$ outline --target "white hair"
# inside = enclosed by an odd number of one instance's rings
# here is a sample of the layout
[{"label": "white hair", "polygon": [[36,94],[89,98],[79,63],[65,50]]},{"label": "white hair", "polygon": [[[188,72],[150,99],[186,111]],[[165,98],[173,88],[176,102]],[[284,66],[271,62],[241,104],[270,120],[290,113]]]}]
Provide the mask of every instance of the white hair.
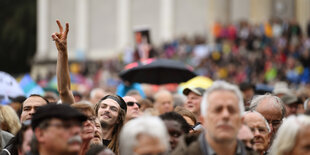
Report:
[{"label": "white hair", "polygon": [[308,106],[309,101],[310,103],[310,98],[309,98],[305,100],[304,105],[304,110],[307,110]]},{"label": "white hair", "polygon": [[170,146],[169,143],[169,136],[165,125],[161,119],[157,117],[151,116],[141,116],[126,123],[122,129],[120,135],[120,154],[125,155],[132,155],[134,154],[133,150],[134,148],[137,144],[137,137],[142,134],[145,134],[149,136],[158,138],[159,139],[161,144],[165,146],[167,151],[168,151]]},{"label": "white hair", "polygon": [[258,95],[253,98],[250,104],[250,110],[256,110],[257,106],[262,103],[263,100],[267,99],[272,102],[268,102],[275,106],[279,108],[281,111],[282,117],[283,119],[286,115],[286,109],[284,104],[282,100],[278,97],[274,95],[270,94],[265,94],[263,95]]},{"label": "white hair", "polygon": [[296,138],[298,134],[299,131],[303,128],[307,126],[310,126],[310,116],[305,115],[301,115],[297,116],[291,115],[293,116],[289,116],[283,123],[279,129],[276,135],[276,137],[271,147],[271,155],[283,155],[283,154],[291,152],[296,143]]},{"label": "white hair", "polygon": [[208,102],[208,100],[207,100],[210,94],[216,91],[222,90],[229,91],[233,92],[235,94],[239,101],[238,103],[240,112],[240,116],[243,112],[244,114],[244,104],[242,94],[238,86],[234,85],[224,81],[215,81],[210,88],[208,88],[206,92],[204,94],[202,99],[201,108],[201,115],[204,116],[207,114]]},{"label": "white hair", "polygon": [[262,114],[256,111],[246,111],[243,115],[244,118],[247,114],[252,113],[258,114],[264,121],[269,133],[271,132],[271,130],[267,120],[266,119]]}]

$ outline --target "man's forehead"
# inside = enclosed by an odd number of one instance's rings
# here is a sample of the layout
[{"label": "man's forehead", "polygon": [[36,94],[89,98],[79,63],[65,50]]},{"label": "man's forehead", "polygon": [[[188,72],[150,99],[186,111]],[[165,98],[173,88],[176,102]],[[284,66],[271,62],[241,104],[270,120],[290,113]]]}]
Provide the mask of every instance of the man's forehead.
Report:
[{"label": "man's forehead", "polygon": [[217,90],[209,94],[209,95],[207,99],[209,103],[208,103],[210,107],[210,103],[216,103],[212,105],[218,105],[219,103],[223,103],[225,100],[225,103],[227,103],[238,106],[238,98],[232,91],[224,90]]},{"label": "man's forehead", "polygon": [[47,104],[47,102],[42,98],[38,96],[32,96],[28,98],[23,102],[23,106],[35,106],[35,105],[39,106]]},{"label": "man's forehead", "polygon": [[253,112],[251,112],[247,113],[244,117],[244,120],[247,125],[256,125],[265,126],[267,125],[263,122],[265,121],[263,117],[257,113]]},{"label": "man's forehead", "polygon": [[117,102],[112,99],[108,98],[108,99],[101,101],[101,104],[104,105],[114,106],[120,108],[120,106]]},{"label": "man's forehead", "polygon": [[137,101],[134,97],[130,96],[127,96],[123,97],[124,101],[127,102],[137,102]]}]

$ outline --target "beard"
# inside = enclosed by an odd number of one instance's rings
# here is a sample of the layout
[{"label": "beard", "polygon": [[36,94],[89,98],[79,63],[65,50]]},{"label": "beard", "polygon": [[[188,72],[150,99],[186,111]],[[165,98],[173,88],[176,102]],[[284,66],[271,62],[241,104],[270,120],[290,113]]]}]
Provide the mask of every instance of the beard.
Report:
[{"label": "beard", "polygon": [[102,128],[105,129],[109,128],[111,126],[109,124],[103,121],[100,122]]}]

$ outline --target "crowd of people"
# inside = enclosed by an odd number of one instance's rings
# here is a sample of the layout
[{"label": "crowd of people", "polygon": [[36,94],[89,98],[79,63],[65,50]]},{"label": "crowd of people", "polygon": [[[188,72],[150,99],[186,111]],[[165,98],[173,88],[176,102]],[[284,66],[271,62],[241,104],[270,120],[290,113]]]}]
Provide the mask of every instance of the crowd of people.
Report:
[{"label": "crowd of people", "polygon": [[[306,137],[310,134],[310,91],[306,87],[298,93],[288,85],[294,83],[298,85],[307,83],[302,77],[309,64],[303,64],[303,52],[310,53],[307,44],[307,39],[302,39],[299,28],[292,22],[283,30],[285,23],[276,22],[264,25],[264,34],[258,26],[253,27],[243,22],[240,27],[228,26],[224,28],[218,24],[214,28],[214,34],[217,40],[215,48],[197,44],[189,53],[185,44],[166,45],[162,54],[171,58],[177,54],[186,61],[188,55],[193,53],[192,65],[196,67],[197,71],[216,80],[209,88],[193,87],[188,87],[183,90],[181,98],[166,89],[159,89],[156,93],[144,86],[143,91],[130,90],[123,96],[119,96],[112,92],[99,87],[91,90],[88,97],[82,96],[73,92],[70,87],[70,79],[67,48],[68,22],[63,29],[61,22],[56,20],[60,31],[52,34],[58,53],[56,72],[59,95],[51,94],[39,95],[33,94],[26,98],[16,98],[8,105],[0,105],[0,144],[1,150],[0,155],[22,155],[26,154],[35,155],[62,155],[66,154],[93,155],[126,155],[167,154],[177,155],[188,154],[236,154],[240,155],[251,154],[269,154],[273,155],[294,154],[309,154],[310,139]],[[268,92],[258,92],[253,81],[274,84],[274,89]],[[303,73],[298,76],[297,80],[292,77],[289,70],[296,71],[297,60],[302,63]],[[284,76],[289,81],[275,82],[282,80]],[[281,63],[286,67],[281,69]],[[279,73],[285,73],[282,78]]]}]

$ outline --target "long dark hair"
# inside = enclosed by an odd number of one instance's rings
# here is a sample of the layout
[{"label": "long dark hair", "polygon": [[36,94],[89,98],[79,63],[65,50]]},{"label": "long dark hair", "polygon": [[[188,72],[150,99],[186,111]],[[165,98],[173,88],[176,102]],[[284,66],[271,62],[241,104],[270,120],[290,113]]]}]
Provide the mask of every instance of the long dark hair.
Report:
[{"label": "long dark hair", "polygon": [[119,154],[119,135],[122,128],[123,127],[126,114],[127,107],[124,108],[123,106],[125,105],[126,107],[126,103],[120,96],[116,95],[108,95],[104,97],[95,105],[94,109],[95,109],[96,116],[98,116],[98,111],[100,107],[102,101],[108,99],[108,98],[112,99],[117,102],[120,106],[121,107],[119,112],[118,115],[117,122],[114,126],[112,134],[112,138],[111,141],[107,147],[110,149],[117,155]]}]

